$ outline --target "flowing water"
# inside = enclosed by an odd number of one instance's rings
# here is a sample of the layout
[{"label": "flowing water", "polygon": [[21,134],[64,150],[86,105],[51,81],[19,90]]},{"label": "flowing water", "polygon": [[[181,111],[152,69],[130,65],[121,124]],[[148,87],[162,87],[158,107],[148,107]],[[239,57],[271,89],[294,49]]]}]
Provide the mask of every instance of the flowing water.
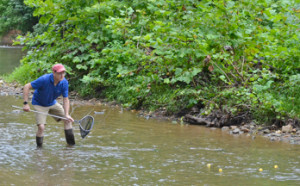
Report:
[{"label": "flowing water", "polygon": [[[300,146],[279,142],[271,142],[259,136],[254,140],[246,135],[234,136],[220,130],[185,124],[174,124],[174,122],[143,118],[132,112],[123,110],[119,107],[108,107],[104,105],[74,105],[72,115],[74,119],[79,119],[89,113],[95,118],[95,125],[91,132],[85,139],[81,139],[77,124],[75,133],[76,144],[73,148],[66,145],[62,123],[57,123],[49,116],[45,132],[44,145],[43,149],[36,149],[35,138],[36,127],[33,113],[22,112],[14,109],[11,105],[22,105],[22,98],[13,96],[0,96],[0,185],[92,185],[300,185]],[[97,112],[104,111],[104,114],[93,114]],[[212,164],[209,169],[206,164]],[[278,164],[278,168],[273,167]],[[222,172],[218,172],[221,167]],[[263,171],[259,171],[261,167]]]}]

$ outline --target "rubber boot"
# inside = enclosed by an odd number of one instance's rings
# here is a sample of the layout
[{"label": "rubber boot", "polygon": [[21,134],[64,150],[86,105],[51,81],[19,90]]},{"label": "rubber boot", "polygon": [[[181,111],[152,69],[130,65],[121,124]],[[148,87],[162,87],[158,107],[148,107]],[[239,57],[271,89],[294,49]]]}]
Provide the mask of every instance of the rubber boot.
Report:
[{"label": "rubber boot", "polygon": [[75,140],[74,136],[73,129],[68,129],[66,130],[65,131],[65,135],[67,144],[70,145],[75,145]]},{"label": "rubber boot", "polygon": [[43,138],[45,137],[40,137],[36,136],[36,143],[38,148],[41,148],[43,143]]}]

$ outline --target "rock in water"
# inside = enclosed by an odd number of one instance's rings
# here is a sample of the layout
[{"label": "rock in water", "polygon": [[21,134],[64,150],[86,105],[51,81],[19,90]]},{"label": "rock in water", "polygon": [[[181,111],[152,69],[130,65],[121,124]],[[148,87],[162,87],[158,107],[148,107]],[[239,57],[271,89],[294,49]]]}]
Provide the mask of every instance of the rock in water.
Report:
[{"label": "rock in water", "polygon": [[232,133],[235,134],[240,134],[240,130],[237,128],[233,130]]},{"label": "rock in water", "polygon": [[282,132],[285,133],[290,133],[293,129],[293,128],[291,124],[289,124],[285,126],[282,126]]},{"label": "rock in water", "polygon": [[94,111],[94,114],[96,114],[102,115],[106,112],[101,111],[101,112]]}]

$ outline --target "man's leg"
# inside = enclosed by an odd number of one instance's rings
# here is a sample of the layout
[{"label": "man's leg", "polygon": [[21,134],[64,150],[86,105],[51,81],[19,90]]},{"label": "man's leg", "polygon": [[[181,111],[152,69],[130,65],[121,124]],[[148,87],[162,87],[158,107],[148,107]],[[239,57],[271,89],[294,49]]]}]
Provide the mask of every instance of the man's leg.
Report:
[{"label": "man's leg", "polygon": [[68,121],[64,120],[64,128],[66,140],[69,145],[75,145],[75,141],[74,134],[72,126],[72,123]]},{"label": "man's leg", "polygon": [[[64,120],[63,119],[64,123],[64,129],[66,141],[68,145],[75,145],[75,139],[73,130],[72,126],[72,122],[71,122]],[[58,116],[65,117],[64,110],[62,105],[58,103],[54,104],[56,105],[51,106],[51,108],[49,112],[50,113]],[[60,119],[54,118],[56,121],[60,121]]]},{"label": "man's leg", "polygon": [[44,136],[44,132],[46,123],[46,119],[48,111],[49,111],[49,107],[44,107],[36,105],[33,105],[34,109],[37,111],[45,113],[45,114],[36,113],[36,121],[38,129],[36,135],[36,143],[38,148],[42,147],[43,143]]},{"label": "man's leg", "polygon": [[44,135],[45,124],[39,124],[38,126],[38,130],[36,134],[36,141],[37,147],[40,147],[38,148],[42,147]]}]

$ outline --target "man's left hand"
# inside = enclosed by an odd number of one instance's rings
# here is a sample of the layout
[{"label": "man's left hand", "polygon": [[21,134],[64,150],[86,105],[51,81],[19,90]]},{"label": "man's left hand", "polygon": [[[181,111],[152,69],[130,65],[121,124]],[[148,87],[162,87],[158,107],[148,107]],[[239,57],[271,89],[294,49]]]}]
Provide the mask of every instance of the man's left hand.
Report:
[{"label": "man's left hand", "polygon": [[74,121],[74,120],[70,115],[66,115],[66,117],[68,120],[69,121],[73,123]]}]

